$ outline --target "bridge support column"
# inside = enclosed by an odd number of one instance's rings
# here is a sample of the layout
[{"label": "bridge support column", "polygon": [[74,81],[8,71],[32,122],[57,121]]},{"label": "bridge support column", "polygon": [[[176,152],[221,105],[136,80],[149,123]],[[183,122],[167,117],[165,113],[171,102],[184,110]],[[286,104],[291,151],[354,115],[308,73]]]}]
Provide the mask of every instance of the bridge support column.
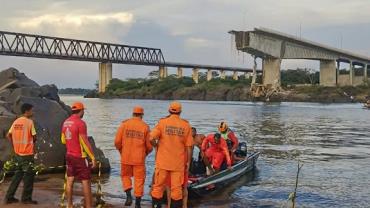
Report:
[{"label": "bridge support column", "polygon": [[163,79],[167,77],[168,75],[168,71],[166,67],[164,66],[160,66],[159,69],[159,79]]},{"label": "bridge support column", "polygon": [[235,71],[233,73],[233,80],[238,80],[238,73],[239,72]]},{"label": "bridge support column", "polygon": [[99,63],[99,88],[98,92],[100,93],[104,93],[105,92],[107,87],[109,83],[112,79],[112,63]]},{"label": "bridge support column", "polygon": [[177,70],[177,76],[178,78],[182,78],[183,76],[183,69],[180,67],[178,67]]},{"label": "bridge support column", "polygon": [[368,66],[365,62],[364,64],[364,84],[367,85],[368,83],[368,77],[367,72]]},{"label": "bridge support column", "polygon": [[199,69],[195,68],[194,67],[192,75],[193,80],[197,85],[199,82]]},{"label": "bridge support column", "polygon": [[349,71],[350,81],[350,86],[353,86],[354,82],[353,83],[354,75],[354,68],[353,63],[354,62],[350,61]]},{"label": "bridge support column", "polygon": [[267,58],[263,59],[263,85],[268,86],[266,85],[271,85],[275,87],[280,87],[281,83],[281,77],[280,73],[281,63],[281,59],[275,58]]},{"label": "bridge support column", "polygon": [[323,86],[336,86],[337,82],[336,83],[337,69],[335,60],[320,60],[320,85]]},{"label": "bridge support column", "polygon": [[250,79],[250,73],[246,72],[244,73],[245,79]]},{"label": "bridge support column", "polygon": [[338,87],[340,84],[339,78],[340,76],[340,62],[341,61],[337,60],[337,64],[336,77],[336,83]]},{"label": "bridge support column", "polygon": [[208,81],[212,80],[213,76],[212,75],[212,70],[208,69],[207,74],[207,81]]},{"label": "bridge support column", "polygon": [[225,70],[221,70],[220,78],[224,80],[225,78],[226,80],[226,74]]}]

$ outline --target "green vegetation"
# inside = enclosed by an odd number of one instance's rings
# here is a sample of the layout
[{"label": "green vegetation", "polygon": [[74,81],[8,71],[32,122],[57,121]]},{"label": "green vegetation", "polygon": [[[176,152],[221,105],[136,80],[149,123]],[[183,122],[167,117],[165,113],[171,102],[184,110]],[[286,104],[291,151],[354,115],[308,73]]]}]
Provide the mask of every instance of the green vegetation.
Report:
[{"label": "green vegetation", "polygon": [[293,69],[283,70],[281,72],[281,82],[283,87],[285,87],[291,85],[297,85],[308,84],[312,85],[319,84],[319,72],[316,72],[312,69],[306,69],[308,68],[303,69],[297,68],[299,69],[291,70]]},{"label": "green vegetation", "polygon": [[133,79],[125,80],[113,79],[108,86],[106,94],[110,96],[118,96],[136,93],[153,95],[154,96],[158,94],[168,93],[172,93],[184,89],[193,88],[203,90],[215,90],[221,87],[232,88],[245,87],[250,85],[250,80],[242,79],[236,81],[229,77],[224,80],[217,78],[213,79],[210,81],[206,81],[206,79],[200,76],[199,84],[195,84],[193,80],[189,77],[177,78],[172,75],[164,79],[160,80],[156,78],[144,79]]},{"label": "green vegetation", "polygon": [[74,88],[63,88],[65,89],[60,89],[58,90],[59,94],[63,94],[78,95],[84,95],[90,92],[92,90],[90,89]]},{"label": "green vegetation", "polygon": [[[199,73],[199,83],[195,84],[191,77],[176,78],[175,74],[161,80],[158,79],[158,73],[154,71],[149,73],[148,79],[131,79],[125,80],[113,79],[107,88],[106,93],[98,95],[95,91],[86,97],[119,98],[150,99],[174,99],[197,100],[220,100],[243,101],[257,100],[251,94],[250,90],[251,78],[247,79],[243,76],[239,76],[239,80],[233,80],[232,77],[226,77],[226,79],[221,79],[217,73],[213,73],[213,79],[209,81],[206,80],[206,73]],[[271,97],[270,101],[291,101],[314,102],[343,102],[364,101],[367,96],[370,96],[370,89],[368,86],[350,87],[324,87],[319,85],[319,73],[311,69],[299,69],[295,70],[281,70],[281,77],[282,86],[285,90]],[[262,76],[257,76],[257,83],[261,83]]]}]

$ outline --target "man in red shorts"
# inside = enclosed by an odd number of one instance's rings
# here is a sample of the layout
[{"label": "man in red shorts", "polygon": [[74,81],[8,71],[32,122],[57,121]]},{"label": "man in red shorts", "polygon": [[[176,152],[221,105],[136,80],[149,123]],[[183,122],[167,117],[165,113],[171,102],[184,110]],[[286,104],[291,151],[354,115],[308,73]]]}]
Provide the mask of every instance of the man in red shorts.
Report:
[{"label": "man in red shorts", "polygon": [[92,161],[92,168],[96,168],[96,161],[90,144],[88,140],[87,133],[87,128],[85,123],[82,119],[84,114],[84,106],[81,102],[77,102],[72,105],[72,115],[63,123],[62,132],[62,138],[61,136],[62,143],[66,145],[66,155],[67,177],[66,191],[67,199],[68,203],[67,208],[73,208],[73,198],[72,200],[74,179],[81,180],[83,187],[84,198],[85,208],[92,208],[91,179],[91,168],[87,160],[87,155]]}]

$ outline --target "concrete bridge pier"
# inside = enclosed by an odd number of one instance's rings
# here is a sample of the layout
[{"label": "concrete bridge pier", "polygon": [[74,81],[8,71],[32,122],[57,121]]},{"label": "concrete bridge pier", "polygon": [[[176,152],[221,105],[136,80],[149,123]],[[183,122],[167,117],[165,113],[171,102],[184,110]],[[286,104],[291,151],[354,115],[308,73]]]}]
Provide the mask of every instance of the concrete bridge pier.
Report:
[{"label": "concrete bridge pier", "polygon": [[281,83],[281,77],[280,72],[281,64],[281,60],[282,59],[269,57],[270,58],[267,58],[263,59],[263,64],[262,68],[263,72],[263,84],[264,86],[271,85],[275,87],[280,87]]},{"label": "concrete bridge pier", "polygon": [[213,77],[212,72],[212,70],[210,69],[208,69],[207,74],[207,81],[211,81]]},{"label": "concrete bridge pier", "polygon": [[199,83],[199,69],[195,68],[194,67],[192,74],[193,81],[197,84]]},{"label": "concrete bridge pier", "polygon": [[340,86],[340,62],[341,61],[337,60],[337,64],[336,75],[336,82],[337,86]]},{"label": "concrete bridge pier", "polygon": [[250,79],[250,73],[246,72],[244,73],[245,79]]},{"label": "concrete bridge pier", "polygon": [[224,80],[226,79],[226,74],[225,70],[221,70],[220,78]]},{"label": "concrete bridge pier", "polygon": [[349,70],[349,77],[350,81],[349,79],[350,85],[351,86],[353,86],[354,82],[353,83],[354,75],[354,66],[352,61],[350,61],[349,65],[350,63]]},{"label": "concrete bridge pier", "polygon": [[238,73],[239,72],[235,71],[233,73],[233,80],[238,80]]},{"label": "concrete bridge pier", "polygon": [[368,66],[365,62],[364,65],[364,84],[368,85],[366,84],[368,84],[368,76],[367,72]]},{"label": "concrete bridge pier", "polygon": [[112,79],[112,63],[99,63],[99,87],[98,91],[99,93],[103,93],[105,92],[107,87],[109,83]]},{"label": "concrete bridge pier", "polygon": [[320,85],[323,86],[328,86],[333,87],[331,86],[336,86],[337,82],[337,71],[336,64],[335,60],[320,60]]},{"label": "concrete bridge pier", "polygon": [[177,76],[178,78],[182,78],[183,76],[183,68],[179,67],[177,69]]},{"label": "concrete bridge pier", "polygon": [[162,79],[166,78],[168,75],[168,71],[166,67],[164,66],[160,66],[159,69],[159,78]]}]

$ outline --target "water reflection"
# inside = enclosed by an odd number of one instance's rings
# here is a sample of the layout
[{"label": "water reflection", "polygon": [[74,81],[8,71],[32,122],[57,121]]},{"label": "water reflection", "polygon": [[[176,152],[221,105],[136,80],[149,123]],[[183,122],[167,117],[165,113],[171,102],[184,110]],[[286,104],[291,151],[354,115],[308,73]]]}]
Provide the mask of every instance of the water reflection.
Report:
[{"label": "water reflection", "polygon": [[[303,160],[305,164],[301,176],[298,192],[298,205],[306,207],[367,207],[370,202],[370,182],[369,178],[370,172],[370,145],[368,120],[370,116],[370,111],[364,110],[357,104],[336,104],[328,105],[305,103],[285,103],[268,105],[260,103],[230,102],[205,102],[183,101],[184,112],[183,117],[196,127],[200,133],[208,133],[216,131],[218,123],[222,120],[226,120],[229,124],[239,135],[242,140],[248,141],[249,149],[256,149],[262,152],[258,164],[258,171],[252,176],[243,177],[231,186],[226,187],[224,191],[208,198],[192,202],[195,207],[280,207],[285,204],[289,194],[294,188],[296,169],[296,159]],[[119,100],[108,100],[91,99],[82,101],[86,103],[88,110],[85,118],[88,124],[90,134],[94,136],[98,145],[102,147],[112,164],[112,174],[104,180],[103,190],[108,195],[108,200],[117,201],[123,196],[120,178],[120,165],[119,156],[113,145],[113,140],[116,129],[121,121],[131,116],[131,110],[134,105],[141,104],[145,110],[145,119],[152,128],[159,118],[166,116],[169,101]],[[148,176],[152,174],[154,157],[150,155],[147,162]],[[82,98],[73,97],[63,97],[64,102],[69,103]],[[146,191],[151,181],[149,177],[146,183]],[[145,201],[151,200],[146,193]]]}]

